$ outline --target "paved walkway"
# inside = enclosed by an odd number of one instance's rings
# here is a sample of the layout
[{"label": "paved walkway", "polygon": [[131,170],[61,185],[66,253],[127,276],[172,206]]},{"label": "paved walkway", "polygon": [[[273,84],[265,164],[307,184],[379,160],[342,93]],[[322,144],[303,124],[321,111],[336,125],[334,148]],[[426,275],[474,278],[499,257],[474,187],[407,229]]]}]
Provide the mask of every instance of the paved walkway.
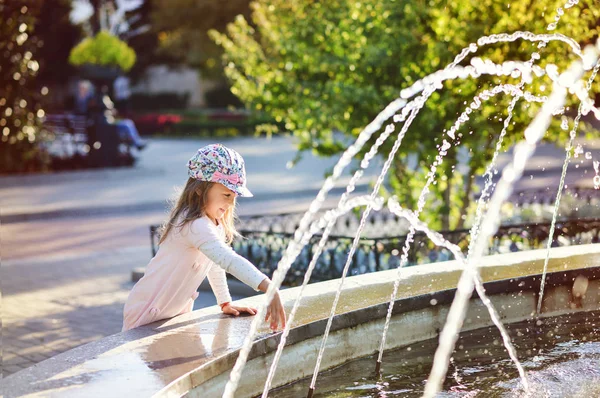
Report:
[{"label": "paved walkway", "polygon": [[[68,349],[120,331],[122,306],[131,287],[130,274],[133,268],[146,265],[150,258],[149,225],[161,222],[165,215],[165,201],[186,178],[185,163],[195,151],[209,141],[188,140],[152,140],[136,168],[57,173],[43,175],[0,177],[2,263],[3,359],[3,374],[7,375]],[[285,166],[295,153],[291,138],[278,137],[271,140],[246,138],[223,142],[240,152],[246,158],[250,189],[255,193],[255,198],[240,200],[239,213],[243,215],[305,210],[323,182],[323,171],[332,166],[337,159],[319,159],[310,155],[289,171]],[[547,146],[539,150],[526,175],[520,187],[544,187],[556,185],[564,154],[560,148]],[[572,166],[568,184],[590,185],[593,174],[590,161],[580,156],[577,169]],[[212,291],[202,291],[196,303],[197,308],[216,304]],[[600,159],[600,142],[589,143],[586,149],[593,150],[594,159]],[[374,179],[372,171],[364,178],[363,185]],[[372,170],[380,170],[381,161],[372,164]],[[502,155],[501,162],[507,161],[507,155]],[[335,196],[326,206],[334,205]]]},{"label": "paved walkway", "polygon": [[[0,201],[3,205],[2,212],[3,220],[14,221],[38,218],[88,214],[92,212],[119,212],[135,210],[162,211],[165,207],[165,201],[176,193],[176,188],[184,185],[187,179],[186,162],[199,148],[214,141],[192,139],[152,139],[135,168],[122,168],[34,175],[1,177]],[[308,154],[291,170],[285,166],[296,154],[291,137],[275,137],[271,139],[246,137],[221,141],[239,152],[245,157],[249,189],[256,195],[251,199],[241,199],[240,204],[251,204],[284,197],[288,198],[313,195],[323,184],[325,171],[333,167],[338,159],[321,158]],[[337,186],[345,187],[351,176],[347,171]],[[371,167],[380,169],[379,160]]]}]

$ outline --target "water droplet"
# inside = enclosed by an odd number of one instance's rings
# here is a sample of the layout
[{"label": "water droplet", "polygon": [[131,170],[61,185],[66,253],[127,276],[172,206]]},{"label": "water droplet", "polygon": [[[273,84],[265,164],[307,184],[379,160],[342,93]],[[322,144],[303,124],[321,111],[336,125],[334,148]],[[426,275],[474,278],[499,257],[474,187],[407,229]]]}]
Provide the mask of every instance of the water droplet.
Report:
[{"label": "water droplet", "polygon": [[575,149],[574,154],[574,158],[578,158],[581,153],[582,155],[584,151],[581,144],[578,144],[576,148]]},{"label": "water droplet", "polygon": [[564,130],[568,130],[568,118],[564,116],[562,117],[561,128]]},{"label": "water droplet", "polygon": [[588,160],[591,160],[592,159],[592,155],[591,152],[586,152],[585,154],[585,158]]}]

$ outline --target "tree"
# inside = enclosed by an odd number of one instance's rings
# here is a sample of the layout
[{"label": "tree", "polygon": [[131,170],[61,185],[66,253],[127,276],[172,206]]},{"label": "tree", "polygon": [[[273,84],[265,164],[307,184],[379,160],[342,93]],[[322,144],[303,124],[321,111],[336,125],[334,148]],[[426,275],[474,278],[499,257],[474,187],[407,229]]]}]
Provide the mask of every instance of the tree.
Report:
[{"label": "tree", "polygon": [[2,86],[0,90],[0,131],[2,143],[0,147],[0,173],[19,172],[42,168],[49,160],[42,157],[42,152],[37,144],[39,129],[39,118],[45,114],[42,108],[42,96],[48,93],[47,89],[37,85],[35,79],[40,67],[36,55],[43,42],[36,35],[34,30],[43,1],[30,0],[10,2],[0,1],[0,67],[0,79]]},{"label": "tree", "polygon": [[40,64],[40,69],[36,80],[38,84],[66,84],[69,78],[75,73],[75,69],[68,64],[69,51],[78,43],[82,36],[81,28],[72,24],[69,18],[71,10],[71,0],[46,0],[42,2],[39,14],[45,17],[37,19],[34,29],[36,36],[40,38],[42,45],[37,51],[36,56]]},{"label": "tree", "polygon": [[224,2],[220,0],[206,0],[202,1],[190,0],[152,0],[151,23],[154,31],[158,36],[159,42],[158,53],[192,67],[199,68],[204,75],[219,78],[223,78],[219,60],[223,51],[208,37],[208,31],[214,29],[224,32],[227,24],[233,21],[238,14],[248,17],[250,13],[249,0],[230,0]]},{"label": "tree", "polygon": [[124,18],[127,24],[127,30],[119,36],[125,41],[136,51],[137,59],[133,68],[128,72],[128,76],[135,81],[143,76],[147,67],[158,64],[175,65],[178,61],[164,52],[158,51],[159,46],[158,33],[152,24],[152,11],[154,7],[152,0],[144,0],[142,4],[137,8],[126,12]]},{"label": "tree", "polygon": [[[270,0],[257,0],[253,5],[251,21],[241,16],[228,26],[227,34],[211,32],[213,40],[224,49],[223,63],[234,92],[249,108],[267,112],[280,122],[299,139],[299,153],[310,150],[318,155],[331,156],[344,151],[348,137],[353,138],[404,88],[450,63],[461,49],[485,35],[522,30],[544,33],[564,1],[537,2],[529,1],[507,3],[497,0],[458,2],[411,0],[334,0],[327,2]],[[444,84],[444,89],[434,93],[412,125],[393,163],[387,188],[397,195],[407,207],[415,208],[418,196],[425,183],[425,177],[443,142],[443,131],[448,130],[477,93],[500,83],[519,84],[519,79],[483,77],[478,79],[457,80]],[[456,145],[450,147],[443,163],[436,170],[438,182],[432,186],[423,219],[436,228],[448,229],[465,226],[475,188],[474,176],[482,173],[491,158],[511,97],[504,95],[484,103],[459,132],[458,139],[469,154],[468,169],[459,172]],[[514,43],[502,43],[481,48],[476,55],[497,62],[508,60],[528,60],[535,50],[542,56],[537,65],[553,63],[563,69],[577,58],[564,43],[550,43],[546,49],[537,50],[537,43],[521,41]],[[591,43],[600,31],[600,8],[591,0],[587,0],[566,11],[556,31],[572,37],[581,44]],[[504,143],[506,148],[522,137],[523,129],[540,106],[519,101]],[[552,83],[543,77],[525,88],[535,95],[547,94]],[[547,139],[565,143],[567,132],[552,128]],[[393,139],[389,139],[378,152],[386,158],[393,144]],[[376,133],[358,156],[362,157],[378,137]],[[416,156],[417,167],[410,167],[410,154]],[[600,85],[597,80],[593,90],[597,93]],[[461,63],[468,64],[472,56]]]}]

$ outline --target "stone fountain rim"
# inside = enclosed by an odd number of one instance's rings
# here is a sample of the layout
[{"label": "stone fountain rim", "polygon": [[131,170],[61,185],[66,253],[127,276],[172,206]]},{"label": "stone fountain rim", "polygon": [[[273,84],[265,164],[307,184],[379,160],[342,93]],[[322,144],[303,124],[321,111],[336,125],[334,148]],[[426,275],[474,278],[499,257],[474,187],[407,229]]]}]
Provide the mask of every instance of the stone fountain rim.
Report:
[{"label": "stone fountain rim", "polygon": [[[213,306],[166,321],[162,321],[123,333],[119,333],[71,350],[0,380],[0,386],[9,390],[14,386],[14,391],[20,395],[39,391],[59,375],[75,371],[78,366],[81,375],[89,374],[94,358],[109,355],[114,348],[125,346],[120,352],[121,356],[148,346],[158,337],[184,329],[191,324],[224,319],[217,306]],[[536,250],[483,257],[481,261],[482,276],[486,281],[486,289],[490,295],[502,293],[539,289],[539,273],[495,279],[491,272],[497,269],[511,270],[515,264],[540,270],[547,250]],[[384,295],[387,299],[346,311],[342,308],[344,297],[350,294],[380,290],[391,285],[397,270],[389,270],[346,278],[340,301],[340,314],[333,319],[332,332],[358,324],[360,320],[386,317],[391,289]],[[161,396],[180,395],[218,376],[232,367],[239,352],[239,346],[217,354],[193,369],[174,376],[160,387],[152,389],[143,383],[128,384],[123,396],[134,394]],[[580,273],[593,279],[600,279],[600,244],[552,248],[550,263],[552,271],[548,277],[548,287],[564,284]],[[431,307],[431,299],[437,300],[437,307],[449,303],[454,294],[455,287],[422,294],[417,293],[396,300],[394,315]],[[461,267],[455,260],[442,263],[422,265],[403,269],[403,282],[412,282],[414,278],[433,277],[459,274]],[[321,334],[325,325],[329,307],[315,319],[291,328],[286,347]],[[312,306],[332,299],[339,280],[333,280],[307,285],[305,298]],[[265,355],[275,350],[281,334],[273,334],[260,329],[250,354],[250,358]],[[227,319],[242,333],[247,330],[252,317],[241,317]],[[280,293],[289,313],[297,288],[289,288]],[[241,305],[258,305],[262,303],[261,295],[237,301]],[[562,264],[576,263],[577,267],[562,271]],[[61,384],[55,389],[68,387]],[[149,371],[147,377],[156,376]],[[114,360],[120,360],[117,352]],[[86,389],[77,391],[86,394]]]},{"label": "stone fountain rim", "polygon": [[[431,306],[431,300],[436,300],[438,306],[449,305],[452,301],[457,288],[451,288],[434,292],[396,299],[391,316],[424,309]],[[332,320],[331,333],[340,330],[353,327],[365,322],[386,317],[390,302],[383,302],[336,315]],[[498,294],[530,291],[539,292],[541,281],[541,273],[484,282],[487,294],[491,296]],[[594,267],[580,268],[572,270],[549,272],[546,279],[546,288],[562,285],[580,274],[591,279],[600,279],[600,264]],[[286,341],[286,347],[296,344],[308,339],[321,336],[325,329],[328,320],[324,318],[291,329]],[[248,357],[248,361],[275,351],[280,341],[281,333],[275,334],[260,334],[256,337]],[[524,252],[509,253],[484,257],[482,261],[488,264],[492,259],[505,258],[509,264],[526,263],[543,260],[540,254],[546,255],[547,250],[541,249]],[[223,358],[224,362],[230,363],[229,370],[233,367],[240,349],[228,354]],[[457,270],[462,269],[458,261],[452,260],[443,263],[450,270]],[[207,364],[189,373],[198,375],[204,368],[212,364]],[[199,377],[193,377],[195,382],[192,388],[203,384]],[[352,277],[346,279],[365,277],[376,273],[371,273]],[[520,258],[527,254],[536,254],[535,258]],[[552,248],[551,252],[560,252],[563,248]],[[424,266],[431,266],[432,264],[420,265],[418,271],[422,271]],[[561,259],[560,256],[551,256],[551,260]],[[214,375],[203,380],[207,381],[218,375]],[[409,267],[405,270],[412,270],[418,267]],[[542,312],[539,317],[545,317]],[[253,301],[254,298],[244,299]],[[328,281],[320,283],[329,283],[333,281]],[[167,387],[163,392],[169,391]],[[380,272],[391,272],[387,270]]]}]

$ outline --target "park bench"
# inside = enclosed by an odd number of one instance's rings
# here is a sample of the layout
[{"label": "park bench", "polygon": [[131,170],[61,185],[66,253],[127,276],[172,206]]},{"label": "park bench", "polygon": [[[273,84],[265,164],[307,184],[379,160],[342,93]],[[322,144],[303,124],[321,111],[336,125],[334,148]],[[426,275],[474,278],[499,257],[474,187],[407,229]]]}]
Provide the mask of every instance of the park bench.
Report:
[{"label": "park bench", "polygon": [[71,158],[78,155],[85,156],[89,152],[87,127],[88,123],[86,116],[65,113],[63,114],[47,114],[43,120],[43,126],[51,135],[51,145],[47,148],[52,156],[58,157],[62,159]]},{"label": "park bench", "polygon": [[107,125],[105,133],[109,132],[113,133],[104,138],[102,143],[97,144],[95,140],[90,138],[92,124],[91,120],[84,115],[78,115],[70,113],[55,114],[47,114],[42,121],[44,129],[50,134],[50,138],[45,144],[45,148],[51,157],[56,168],[74,168],[96,166],[125,166],[131,165],[136,161],[131,151],[132,143],[124,137],[120,137],[115,126]]}]

